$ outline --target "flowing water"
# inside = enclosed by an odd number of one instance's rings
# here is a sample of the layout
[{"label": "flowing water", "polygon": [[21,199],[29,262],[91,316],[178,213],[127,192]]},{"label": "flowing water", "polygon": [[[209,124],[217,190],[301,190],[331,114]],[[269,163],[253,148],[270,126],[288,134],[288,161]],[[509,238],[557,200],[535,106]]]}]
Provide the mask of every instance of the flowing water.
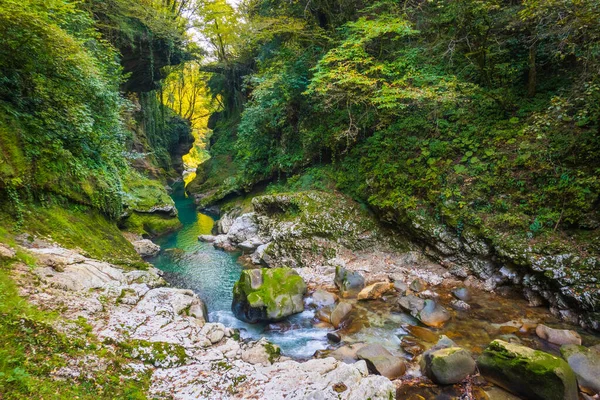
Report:
[{"label": "flowing water", "polygon": [[239,279],[243,267],[237,261],[239,254],[225,252],[214,248],[211,244],[198,241],[198,235],[211,234],[214,223],[213,216],[197,212],[192,199],[185,196],[182,185],[177,185],[172,195],[179,213],[179,218],[183,226],[180,230],[157,239],[156,243],[162,247],[160,254],[149,261],[164,272],[164,278],[174,287],[190,289],[197,293],[206,304],[208,309],[210,322],[220,322],[227,326],[240,329],[242,338],[256,338],[265,337],[280,346],[284,354],[297,358],[310,358],[316,350],[326,348],[326,330],[313,328],[311,322],[314,315],[313,311],[306,311],[287,320],[298,329],[282,332],[272,331],[264,324],[248,324],[236,319],[231,311],[232,293],[233,284]]},{"label": "flowing water", "polygon": [[[209,243],[200,242],[197,237],[202,234],[210,234],[214,224],[214,217],[197,212],[192,199],[185,197],[183,189],[180,185],[175,189],[173,196],[183,227],[179,230],[156,240],[162,249],[159,255],[150,261],[164,272],[165,279],[174,287],[186,288],[195,291],[206,304],[211,322],[220,322],[227,326],[240,329],[241,337],[257,339],[263,337],[280,346],[284,354],[299,359],[311,358],[316,351],[328,348],[326,336],[328,330],[314,325],[314,312],[309,308],[304,312],[291,317],[283,324],[284,330],[275,330],[270,326],[260,324],[250,325],[236,319],[231,311],[232,289],[243,268],[237,261],[239,255],[217,250]],[[444,334],[475,353],[479,353],[493,340],[497,338],[521,343],[559,355],[558,347],[541,341],[533,332],[517,332],[520,325],[511,326],[510,320],[544,323],[551,326],[578,330],[584,340],[584,344],[589,346],[600,342],[597,335],[560,322],[543,307],[529,307],[526,301],[519,296],[504,297],[472,290],[471,311],[467,312],[450,311],[454,316],[443,328],[435,331],[435,335]],[[421,334],[411,327],[419,323],[390,304],[382,301],[358,302],[355,302],[354,332],[346,332],[343,342],[350,343],[355,342],[380,343],[397,355],[410,359],[410,355],[401,350],[401,339],[408,334],[420,339]],[[442,303],[447,304],[453,298],[446,288],[437,288]]]}]

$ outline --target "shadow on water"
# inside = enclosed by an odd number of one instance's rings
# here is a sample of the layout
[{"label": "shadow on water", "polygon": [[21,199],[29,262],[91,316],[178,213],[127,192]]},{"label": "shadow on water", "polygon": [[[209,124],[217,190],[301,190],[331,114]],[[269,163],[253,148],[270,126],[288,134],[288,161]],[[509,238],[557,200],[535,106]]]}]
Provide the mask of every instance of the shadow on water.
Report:
[{"label": "shadow on water", "polygon": [[265,331],[266,326],[260,324],[250,325],[236,319],[231,311],[232,293],[233,286],[239,278],[243,267],[236,261],[240,254],[230,253],[215,249],[210,243],[199,242],[198,236],[211,233],[215,221],[213,216],[197,212],[192,199],[185,196],[183,185],[176,185],[172,194],[173,199],[178,210],[178,215],[183,227],[177,231],[155,240],[163,248],[159,255],[148,261],[164,272],[164,279],[174,287],[194,290],[206,304],[209,311],[209,321],[220,322],[227,326],[240,329],[243,338],[256,338],[265,337],[280,346],[284,354],[298,358],[310,358],[316,350],[326,348],[326,330],[313,328],[311,324],[313,312],[307,311],[290,318],[288,322],[300,328],[285,332]]}]

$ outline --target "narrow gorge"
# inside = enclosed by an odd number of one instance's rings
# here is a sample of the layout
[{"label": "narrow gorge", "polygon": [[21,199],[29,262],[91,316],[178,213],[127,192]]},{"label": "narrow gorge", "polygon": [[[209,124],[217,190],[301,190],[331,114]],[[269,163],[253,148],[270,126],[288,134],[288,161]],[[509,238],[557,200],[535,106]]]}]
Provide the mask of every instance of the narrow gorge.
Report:
[{"label": "narrow gorge", "polygon": [[600,9],[594,1],[529,0],[525,1],[267,0],[29,0],[0,0],[0,399],[382,399],[596,400],[600,398],[600,55]]}]

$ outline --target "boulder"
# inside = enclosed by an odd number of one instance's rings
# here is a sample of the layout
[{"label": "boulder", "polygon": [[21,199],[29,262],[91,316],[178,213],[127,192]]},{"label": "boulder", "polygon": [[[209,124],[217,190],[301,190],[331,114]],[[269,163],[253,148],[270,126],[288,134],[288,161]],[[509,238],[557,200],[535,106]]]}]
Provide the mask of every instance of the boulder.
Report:
[{"label": "boulder", "polygon": [[576,375],[579,386],[581,387],[583,391],[593,394],[600,393],[600,352],[581,346],[570,344],[561,346],[561,353]]},{"label": "boulder", "polygon": [[357,300],[370,300],[379,299],[386,293],[394,289],[393,283],[385,282],[377,282],[366,287],[359,292],[357,296]]},{"label": "boulder", "polygon": [[462,381],[468,376],[474,373],[476,364],[468,351],[459,347],[449,347],[436,350],[429,350],[424,353],[420,363],[422,373],[438,384],[444,385],[457,383]]},{"label": "boulder", "polygon": [[341,342],[341,335],[337,332],[328,332],[327,335],[327,339],[332,342],[334,343],[338,343]]},{"label": "boulder", "polygon": [[333,310],[330,317],[330,322],[335,328],[339,328],[341,324],[344,319],[351,311],[353,307],[350,303],[340,302],[336,306]]},{"label": "boulder", "polygon": [[391,380],[395,379],[403,375],[406,370],[406,366],[404,362],[401,358],[393,356],[389,351],[379,344],[369,344],[357,350],[357,356],[358,358],[366,361],[368,368],[370,372],[384,376]]},{"label": "boulder", "polygon": [[447,310],[442,306],[433,300],[427,299],[429,300],[425,300],[423,309],[419,312],[418,317],[424,324],[428,326],[437,328],[443,326],[445,322],[449,320],[451,317]]},{"label": "boulder", "polygon": [[576,332],[571,330],[555,329],[549,327],[542,324],[539,324],[536,328],[536,332],[537,336],[551,343],[559,345],[573,344],[577,345],[581,345],[581,339],[580,335]]},{"label": "boulder", "polygon": [[333,306],[337,299],[336,295],[327,291],[319,289],[313,293],[311,297],[313,304],[320,308],[320,307]]},{"label": "boulder", "polygon": [[342,297],[353,297],[357,295],[365,286],[365,280],[363,276],[359,273],[355,271],[348,270],[341,266],[337,266],[334,281],[335,284],[338,288]]},{"label": "boulder", "polygon": [[305,282],[292,268],[278,268],[270,269],[264,268],[243,271],[239,280],[234,286],[233,293],[232,311],[237,318],[248,323],[267,322],[274,322],[296,313],[304,311],[303,297],[307,288]]},{"label": "boulder", "polygon": [[255,213],[248,213],[236,218],[232,225],[228,230],[227,236],[230,241],[237,244],[241,243],[249,239],[257,237],[258,231],[258,226],[255,220]]},{"label": "boulder", "polygon": [[246,254],[250,254],[254,252],[259,246],[263,245],[262,241],[258,238],[257,237],[253,237],[246,240],[238,244],[237,247],[241,250]]},{"label": "boulder", "polygon": [[405,283],[401,281],[394,281],[393,286],[394,284],[394,289],[402,295],[402,296],[405,295],[408,289],[408,285]]},{"label": "boulder", "polygon": [[576,377],[573,371],[565,361],[550,354],[523,346],[506,342],[501,340],[493,340],[478,359],[477,364],[481,374],[489,381],[515,394],[529,399],[542,400],[577,400],[578,394]]},{"label": "boulder", "polygon": [[132,244],[136,252],[142,257],[151,257],[156,255],[160,252],[161,248],[150,240],[148,239],[135,240]]}]

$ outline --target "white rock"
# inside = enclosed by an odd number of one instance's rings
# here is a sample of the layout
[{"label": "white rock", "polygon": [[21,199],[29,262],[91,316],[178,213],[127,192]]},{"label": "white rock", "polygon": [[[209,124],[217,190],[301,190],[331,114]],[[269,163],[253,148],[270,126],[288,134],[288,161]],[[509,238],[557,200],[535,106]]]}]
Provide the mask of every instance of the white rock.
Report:
[{"label": "white rock", "polygon": [[143,239],[132,242],[133,247],[138,254],[143,257],[149,257],[154,256],[160,252],[161,248],[150,240],[148,239]]}]

